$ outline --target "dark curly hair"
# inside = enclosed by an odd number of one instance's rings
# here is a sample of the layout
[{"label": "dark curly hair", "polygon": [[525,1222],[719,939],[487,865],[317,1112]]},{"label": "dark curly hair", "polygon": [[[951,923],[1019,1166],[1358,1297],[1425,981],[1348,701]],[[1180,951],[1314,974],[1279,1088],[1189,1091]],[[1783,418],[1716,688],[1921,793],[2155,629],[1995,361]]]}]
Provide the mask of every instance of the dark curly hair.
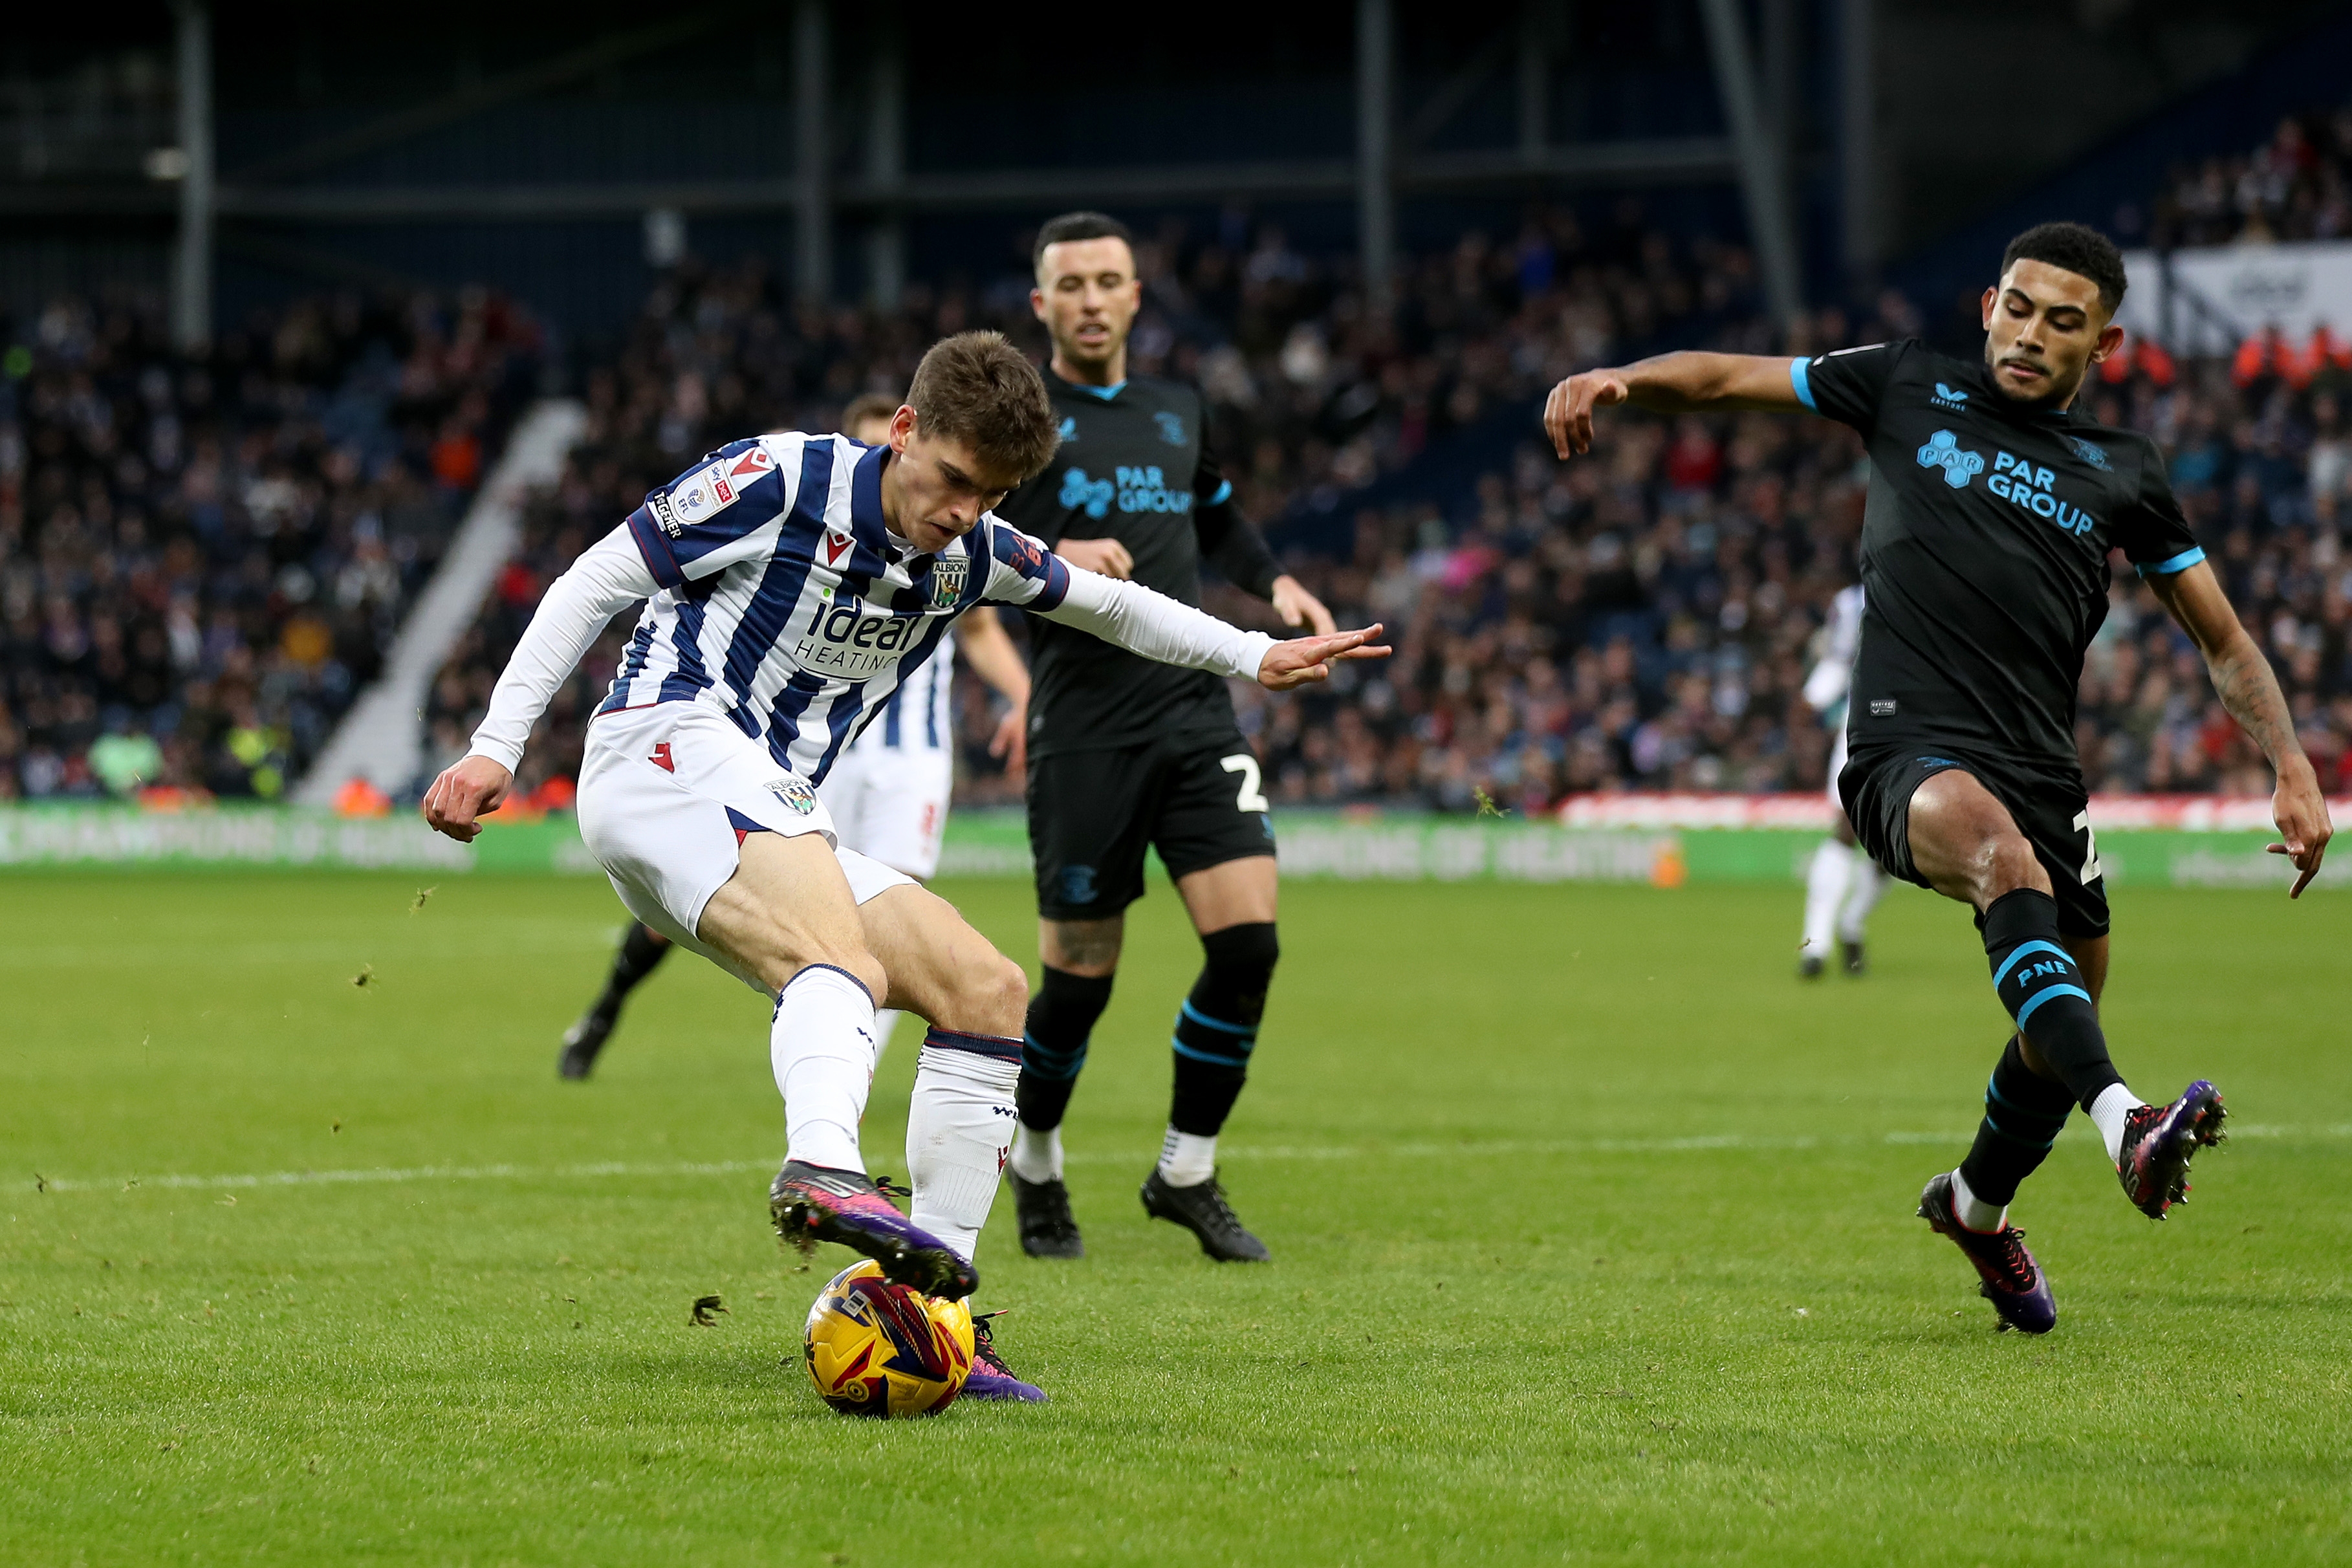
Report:
[{"label": "dark curly hair", "polygon": [[2005,277],[2018,259],[2034,260],[2082,276],[2097,285],[2103,307],[2111,318],[2125,296],[2127,281],[2122,255],[2112,240],[2090,226],[2067,220],[2040,224],[2018,235],[2007,247],[2000,264],[2000,275]]}]

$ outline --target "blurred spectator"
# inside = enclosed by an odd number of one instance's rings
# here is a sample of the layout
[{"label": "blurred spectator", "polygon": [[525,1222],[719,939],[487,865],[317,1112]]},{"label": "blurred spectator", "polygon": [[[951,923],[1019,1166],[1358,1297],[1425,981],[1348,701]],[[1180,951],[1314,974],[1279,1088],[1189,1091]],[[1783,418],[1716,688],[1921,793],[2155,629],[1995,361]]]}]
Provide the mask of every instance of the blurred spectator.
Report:
[{"label": "blurred spectator", "polygon": [[358,686],[374,675],[410,595],[428,576],[519,396],[530,389],[539,335],[529,321],[499,299],[474,289],[452,300],[423,296],[307,300],[250,319],[199,359],[174,353],[153,309],[121,300],[58,300],[16,334],[0,364],[0,798],[120,795],[142,785],[221,795],[276,796],[302,770]]},{"label": "blurred spectator", "polygon": [[[2269,142],[2241,157],[2210,157],[2200,163],[2178,165],[2157,200],[2147,239],[2159,247],[2352,237],[2352,101],[2331,111],[2283,118]],[[2137,237],[2134,220],[2118,224],[2129,237]]]}]

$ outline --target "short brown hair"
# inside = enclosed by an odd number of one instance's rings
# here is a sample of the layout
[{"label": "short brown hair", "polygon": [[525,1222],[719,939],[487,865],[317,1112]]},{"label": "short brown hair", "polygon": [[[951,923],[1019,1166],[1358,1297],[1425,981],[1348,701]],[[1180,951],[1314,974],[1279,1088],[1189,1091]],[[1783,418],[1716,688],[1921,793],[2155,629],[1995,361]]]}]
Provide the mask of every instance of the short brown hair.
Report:
[{"label": "short brown hair", "polygon": [[982,461],[1027,479],[1045,468],[1058,444],[1058,426],[1041,375],[1000,331],[975,330],[946,338],[928,351],[917,368],[907,398],[922,430],[931,437],[967,442]]},{"label": "short brown hair", "polygon": [[845,434],[852,433],[859,424],[870,419],[890,420],[902,403],[898,398],[881,393],[865,393],[853,399],[843,410],[839,423],[840,430]]}]

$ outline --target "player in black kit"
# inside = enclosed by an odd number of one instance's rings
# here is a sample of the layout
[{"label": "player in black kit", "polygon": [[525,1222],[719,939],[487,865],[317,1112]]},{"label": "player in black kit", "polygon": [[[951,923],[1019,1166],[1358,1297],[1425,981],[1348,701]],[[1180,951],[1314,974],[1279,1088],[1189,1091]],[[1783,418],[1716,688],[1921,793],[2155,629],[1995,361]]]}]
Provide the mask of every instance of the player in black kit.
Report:
[{"label": "player in black kit", "polygon": [[[1145,847],[1157,848],[1202,941],[1206,964],[1175,1019],[1172,1103],[1160,1160],[1141,1189],[1146,1212],[1189,1227],[1212,1258],[1263,1261],[1268,1250],[1233,1214],[1215,1173],[1215,1141],[1245,1078],[1277,955],[1275,844],[1256,757],[1238,731],[1228,693],[1216,677],[1154,664],[1032,617],[1027,800],[1039,905],[1043,979],[1030,1003],[1017,1099],[1020,1123],[1009,1164],[1024,1249],[1034,1257],[1079,1258],[1084,1250],[1064,1184],[1058,1130],[1118,964],[1125,908],[1142,895]],[[1239,513],[1205,436],[1203,401],[1191,386],[1128,375],[1127,339],[1142,298],[1129,230],[1101,214],[1069,213],[1039,229],[1033,307],[1054,342],[1045,380],[1060,420],[1060,447],[1048,468],[997,508],[998,514],[1078,565],[1138,583],[1197,606],[1203,560],[1240,588],[1271,602],[1286,625],[1331,628],[1329,612],[1280,568],[1257,532]]]},{"label": "player in black kit", "polygon": [[2078,1103],[2094,1119],[2131,1203],[2156,1219],[2184,1196],[2191,1154],[2220,1138],[2222,1098],[2202,1079],[2166,1106],[2139,1102],[2111,1063],[2096,1010],[2108,960],[2108,912],[2073,730],[2084,652],[2106,615],[2110,550],[2120,549],[2203,653],[2216,693],[2275,769],[2274,816],[2299,894],[2317,871],[2331,831],[2326,804],[2271,668],[2239,622],[2171,494],[2161,454],[2145,435],[2101,426],[2072,412],[2085,374],[2122,343],[2112,319],[2126,287],[2120,253],[2095,230],[2062,222],[2033,227],[2012,241],[1981,304],[1988,342],[1979,363],[1947,357],[1907,341],[1793,360],[1687,353],[1574,376],[1553,390],[1545,422],[1562,458],[1590,448],[1595,408],[1625,402],[1661,412],[1804,409],[1853,426],[1866,440],[1872,472],[1860,554],[1867,604],[1851,693],[1842,797],[1863,844],[1888,871],[1973,906],[1999,997],[2017,1026],[1992,1073],[1976,1141],[1960,1167],[1928,1183],[1918,1214],[1967,1254],[2005,1327],[2045,1332],[2056,1321],[2051,1290],[2005,1208]]}]

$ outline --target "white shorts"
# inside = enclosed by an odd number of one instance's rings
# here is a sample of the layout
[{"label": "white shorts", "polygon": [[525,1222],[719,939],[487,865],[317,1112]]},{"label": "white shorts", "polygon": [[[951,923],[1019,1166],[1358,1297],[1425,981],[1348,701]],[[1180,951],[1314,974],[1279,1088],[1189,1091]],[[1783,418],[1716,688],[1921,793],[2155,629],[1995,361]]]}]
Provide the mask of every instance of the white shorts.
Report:
[{"label": "white shorts", "polygon": [[938,870],[953,780],[953,754],[944,749],[874,747],[857,744],[842,752],[818,793],[832,819],[840,844],[919,880],[929,880]]},{"label": "white shorts", "polygon": [[817,832],[832,844],[857,903],[913,880],[875,859],[840,847],[830,817],[817,793],[723,715],[692,702],[670,701],[602,715],[589,726],[577,805],[582,837],[632,915],[666,937],[743,976],[695,935],[706,903],[736,873],[742,835],[761,829],[790,837]]}]

